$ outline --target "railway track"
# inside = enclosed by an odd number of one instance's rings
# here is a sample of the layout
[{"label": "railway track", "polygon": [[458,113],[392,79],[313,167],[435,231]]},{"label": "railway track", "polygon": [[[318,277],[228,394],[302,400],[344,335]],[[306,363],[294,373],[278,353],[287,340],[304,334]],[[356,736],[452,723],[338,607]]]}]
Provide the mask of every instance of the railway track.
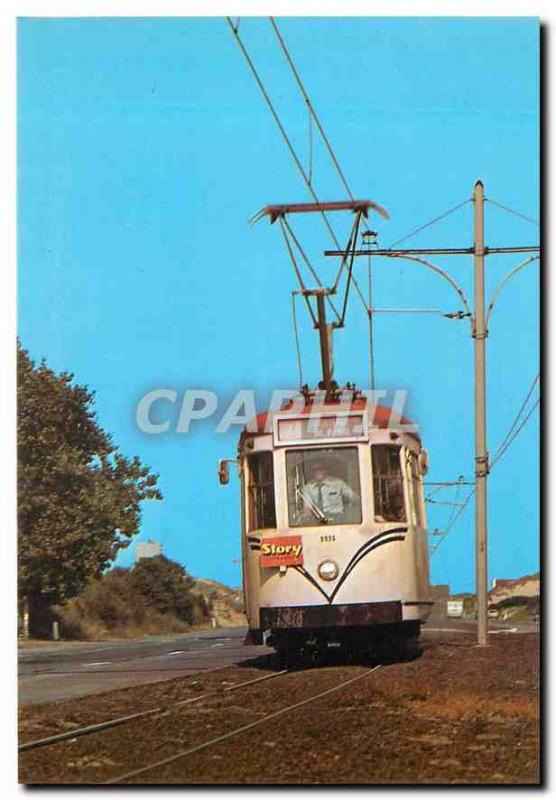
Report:
[{"label": "railway track", "polygon": [[[217,695],[217,691],[212,691],[165,706],[156,707],[131,714],[106,720],[102,722],[65,731],[61,733],[25,742],[19,745],[18,749],[19,753],[49,746],[66,741],[93,734],[142,719],[160,714],[165,714],[175,709],[196,703],[213,696]],[[283,670],[226,687],[222,691],[227,693],[287,674],[291,670]]]},{"label": "railway track", "polygon": [[[138,712],[107,719],[98,723],[74,728],[70,730],[21,743],[18,749],[21,754],[63,744],[72,744],[78,739],[108,731],[119,726],[131,725],[142,720],[153,722],[181,709],[201,704],[204,700],[213,700],[224,695],[292,674],[307,675],[307,671],[301,670],[285,669],[231,685],[221,689],[213,689],[200,695],[168,704],[162,704]],[[366,677],[379,669],[382,665],[376,665],[360,674],[339,681],[334,685],[293,703],[289,703],[246,724],[240,725],[227,732],[212,737],[141,766],[98,782],[103,785],[120,784],[161,767],[217,745],[288,714],[335,693]],[[98,738],[90,749],[91,753],[95,752],[99,742]]]},{"label": "railway track", "polygon": [[[259,719],[216,737],[210,739],[202,743],[195,745],[136,769],[123,773],[103,782],[103,785],[110,785],[122,783],[143,774],[214,746],[267,723],[272,720],[292,712],[318,700],[335,693],[379,670],[382,665],[376,665],[362,673],[343,681],[334,686],[295,703],[286,706],[278,710],[268,714]],[[289,670],[285,670],[280,674],[285,674]]]},{"label": "railway track", "polygon": [[[260,664],[246,673],[234,667],[200,686],[173,682],[166,687],[115,694],[36,710],[27,716],[28,741],[21,744],[19,782],[29,785],[128,785],[259,784],[478,783],[525,783],[538,781],[538,652],[531,636],[494,637],[490,647],[480,654],[460,637],[437,637],[419,660],[374,666],[335,664],[335,658],[323,668],[273,672]],[[32,730],[40,731],[44,738],[31,740]],[[72,722],[72,729],[57,733]]]}]

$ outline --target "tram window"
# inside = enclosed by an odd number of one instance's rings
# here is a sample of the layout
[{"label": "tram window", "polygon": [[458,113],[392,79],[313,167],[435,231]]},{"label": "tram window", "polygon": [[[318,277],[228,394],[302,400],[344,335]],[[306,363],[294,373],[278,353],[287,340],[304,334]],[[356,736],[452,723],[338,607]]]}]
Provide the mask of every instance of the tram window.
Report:
[{"label": "tram window", "polygon": [[375,520],[381,522],[399,522],[406,521],[404,502],[403,479],[400,457],[400,445],[375,445],[371,447],[372,455]]},{"label": "tram window", "polygon": [[271,452],[259,452],[248,457],[248,514],[249,530],[257,530],[267,528],[276,528],[273,462]]},{"label": "tram window", "polygon": [[321,524],[360,524],[362,520],[361,511],[359,463],[357,447],[336,447],[329,448],[289,450],[286,454],[289,524],[293,527],[309,526]]},{"label": "tram window", "polygon": [[409,452],[408,457],[408,461],[410,477],[411,495],[411,501],[414,509],[416,526],[423,527],[422,509],[421,502],[421,487],[417,457],[417,456],[414,452]]}]

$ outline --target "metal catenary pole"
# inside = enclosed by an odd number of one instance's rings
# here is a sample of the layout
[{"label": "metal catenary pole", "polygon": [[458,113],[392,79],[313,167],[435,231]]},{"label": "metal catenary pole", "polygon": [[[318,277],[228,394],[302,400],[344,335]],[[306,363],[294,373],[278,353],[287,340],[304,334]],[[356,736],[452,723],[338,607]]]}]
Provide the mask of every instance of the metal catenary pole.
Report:
[{"label": "metal catenary pole", "polygon": [[[485,311],[485,284],[484,261],[486,256],[493,254],[540,253],[539,245],[500,247],[484,247],[484,207],[485,199],[483,182],[479,180],[475,183],[473,191],[474,223],[474,247],[456,248],[432,248],[386,249],[374,248],[355,249],[350,252],[335,250],[325,251],[325,256],[337,257],[356,256],[378,256],[409,259],[433,270],[449,282],[469,309],[462,291],[448,274],[431,263],[415,256],[426,255],[472,255],[474,268],[474,307],[472,315],[472,334],[474,343],[475,474],[476,503],[475,507],[476,541],[475,561],[476,565],[477,629],[477,646],[485,646],[488,642],[488,567],[487,534],[487,478],[489,471],[489,458],[486,443],[486,340],[488,333]],[[495,298],[499,290],[524,264],[535,260],[538,255],[509,272],[494,293]]]},{"label": "metal catenary pole", "polygon": [[474,306],[473,327],[474,349],[474,406],[475,428],[475,488],[476,582],[478,646],[485,646],[488,642],[488,564],[487,541],[487,479],[489,468],[489,462],[486,444],[486,343],[487,331],[485,321],[484,231],[484,188],[481,181],[477,181],[474,187],[473,197],[474,211],[474,249],[473,253],[474,271]]}]

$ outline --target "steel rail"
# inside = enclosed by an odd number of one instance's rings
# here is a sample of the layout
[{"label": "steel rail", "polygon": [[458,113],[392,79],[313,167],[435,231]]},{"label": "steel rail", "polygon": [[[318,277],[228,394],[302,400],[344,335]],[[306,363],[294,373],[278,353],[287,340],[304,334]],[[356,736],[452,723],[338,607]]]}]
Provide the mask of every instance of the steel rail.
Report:
[{"label": "steel rail", "polygon": [[366,677],[381,668],[382,665],[376,665],[363,673],[310,697],[281,709],[266,716],[202,743],[188,748],[165,758],[150,764],[122,774],[103,783],[105,785],[120,783],[144,773],[168,764],[222,742],[260,726],[271,720],[275,719],[331,694]]},{"label": "steel rail", "polygon": [[[195,697],[186,699],[170,705],[153,708],[108,720],[39,739],[23,743],[18,746],[18,753],[47,746],[79,737],[88,735],[122,725],[133,721],[160,713],[166,713],[176,708],[195,703],[217,694],[216,690]],[[226,687],[222,692],[230,692],[251,685],[287,674],[291,670],[282,670],[271,674],[258,677],[252,680]]]}]

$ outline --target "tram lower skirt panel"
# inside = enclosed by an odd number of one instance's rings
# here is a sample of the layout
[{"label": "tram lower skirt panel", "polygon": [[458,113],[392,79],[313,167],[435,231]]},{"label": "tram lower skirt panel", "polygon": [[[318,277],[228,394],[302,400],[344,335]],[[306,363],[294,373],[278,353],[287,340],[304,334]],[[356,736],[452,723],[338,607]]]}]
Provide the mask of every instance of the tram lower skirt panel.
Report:
[{"label": "tram lower skirt panel", "polygon": [[383,602],[340,605],[328,605],[260,608],[261,629],[278,629],[282,628],[293,629],[332,627],[343,627],[398,623],[402,621],[402,603],[398,601],[387,601]]}]

